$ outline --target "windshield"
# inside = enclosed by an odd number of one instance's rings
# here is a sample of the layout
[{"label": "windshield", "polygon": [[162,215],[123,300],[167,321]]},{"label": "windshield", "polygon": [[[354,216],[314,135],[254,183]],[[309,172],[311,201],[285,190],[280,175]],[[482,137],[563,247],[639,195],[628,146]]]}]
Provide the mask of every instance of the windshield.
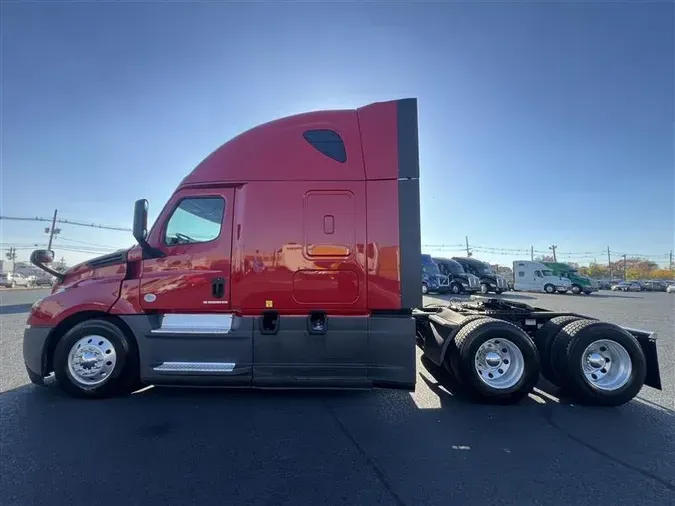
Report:
[{"label": "windshield", "polygon": [[454,261],[448,261],[444,263],[449,272],[456,275],[466,274],[462,266],[458,262]]},{"label": "windshield", "polygon": [[494,272],[492,269],[489,265],[485,264],[484,264],[477,266],[477,271],[482,275],[488,275],[492,276],[496,274]]},{"label": "windshield", "polygon": [[423,255],[422,260],[423,272],[426,274],[441,274],[440,270],[437,264],[433,261],[431,257],[427,255]]}]

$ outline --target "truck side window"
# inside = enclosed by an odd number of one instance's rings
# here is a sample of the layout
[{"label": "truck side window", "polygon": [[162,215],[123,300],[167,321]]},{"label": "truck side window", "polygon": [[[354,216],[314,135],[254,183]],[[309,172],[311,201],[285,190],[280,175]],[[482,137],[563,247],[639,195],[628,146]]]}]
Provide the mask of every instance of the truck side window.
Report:
[{"label": "truck side window", "polygon": [[535,272],[535,276],[538,277],[542,277],[541,271],[537,270]]},{"label": "truck side window", "polygon": [[164,241],[166,245],[192,244],[212,241],[219,236],[225,207],[225,200],[221,197],[196,197],[183,199],[175,209],[167,223]]},{"label": "truck side window", "polygon": [[523,271],[519,271],[518,274],[519,277],[523,277],[525,276],[525,272]]},{"label": "truck side window", "polygon": [[318,130],[308,130],[303,133],[303,137],[316,149],[325,155],[341,163],[345,163],[347,158],[344,142],[338,133],[332,130],[324,129]]}]

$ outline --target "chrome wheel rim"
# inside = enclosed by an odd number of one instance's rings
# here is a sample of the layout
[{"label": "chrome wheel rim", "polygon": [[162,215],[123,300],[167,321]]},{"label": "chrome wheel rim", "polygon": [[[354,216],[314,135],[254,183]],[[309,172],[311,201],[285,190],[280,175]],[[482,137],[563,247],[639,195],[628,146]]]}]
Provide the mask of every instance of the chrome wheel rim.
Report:
[{"label": "chrome wheel rim", "polygon": [[423,284],[422,287],[422,292],[423,294],[427,294],[428,292],[428,288],[427,286]]},{"label": "chrome wheel rim", "polygon": [[545,288],[545,291],[548,293],[552,293],[556,290],[551,285],[547,285]]},{"label": "chrome wheel rim", "polygon": [[614,391],[621,388],[627,384],[632,373],[632,360],[626,349],[621,344],[612,340],[602,339],[592,342],[584,351],[581,358],[581,364],[585,380],[593,387],[605,391]]},{"label": "chrome wheel rim", "polygon": [[71,376],[75,382],[84,387],[91,387],[99,385],[107,381],[115,367],[116,361],[116,352],[114,347],[108,339],[102,336],[96,335],[89,335],[80,339],[72,346],[68,356],[68,368]]},{"label": "chrome wheel rim", "polygon": [[482,284],[480,288],[481,293],[484,294],[488,293],[489,289],[487,285],[483,284]]},{"label": "chrome wheel rim", "polygon": [[500,338],[494,338],[486,341],[479,347],[475,355],[475,369],[481,381],[492,388],[501,390],[510,388],[517,384],[523,376],[525,369],[525,361],[521,351],[511,340]]}]

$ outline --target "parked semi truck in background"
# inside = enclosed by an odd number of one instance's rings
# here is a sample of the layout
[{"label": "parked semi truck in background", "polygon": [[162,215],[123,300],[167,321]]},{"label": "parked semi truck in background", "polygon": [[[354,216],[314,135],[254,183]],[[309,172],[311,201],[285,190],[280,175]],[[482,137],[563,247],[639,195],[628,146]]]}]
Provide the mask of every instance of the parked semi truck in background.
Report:
[{"label": "parked semi truck in background", "polygon": [[445,258],[438,258],[434,257],[433,260],[438,266],[442,274],[448,277],[449,285],[449,291],[454,294],[467,293],[474,293],[480,290],[480,283],[478,277],[465,271],[460,263],[454,260]]},{"label": "parked semi truck in background", "polygon": [[[584,402],[617,406],[633,398],[644,384],[661,388],[654,336],[646,331],[627,329],[572,313],[556,313],[505,300],[481,298],[422,308],[419,179],[416,99],[405,99],[372,104],[355,110],[322,111],[292,116],[263,124],[237,136],[214,151],[183,179],[148,232],[148,202],[142,199],[134,205],[133,233],[138,246],[86,261],[62,273],[49,268],[54,252],[36,249],[30,261],[58,279],[50,294],[32,305],[24,332],[23,355],[30,380],[41,385],[53,374],[58,385],[73,396],[92,398],[128,393],[144,384],[255,387],[363,388],[376,387],[414,390],[416,379],[416,344],[423,350],[428,370],[455,376],[461,388],[485,402],[512,403],[529,394],[542,371],[547,378]],[[478,271],[498,291],[507,287],[482,266]]]},{"label": "parked semi truck in background", "polygon": [[505,277],[495,273],[490,264],[472,258],[464,257],[453,257],[454,260],[461,264],[465,271],[479,277],[480,291],[483,294],[487,294],[490,292],[500,294],[509,289],[508,283]]},{"label": "parked semi truck in background", "polygon": [[549,294],[560,293],[565,293],[571,289],[571,284],[570,280],[559,275],[555,275],[554,272],[541,262],[521,260],[513,261],[514,283],[514,291],[521,291],[544,292]]},{"label": "parked semi truck in background", "polygon": [[586,276],[581,275],[578,270],[565,263],[555,262],[542,262],[546,267],[552,271],[555,276],[560,276],[569,279],[571,284],[570,289],[572,293],[578,295],[582,293],[589,294],[599,290],[599,283]]},{"label": "parked semi truck in background", "polygon": [[422,283],[421,288],[423,294],[434,292],[443,294],[448,292],[450,289],[449,280],[447,276],[443,274],[439,268],[438,264],[434,261],[430,255],[425,254],[421,255],[422,261]]}]

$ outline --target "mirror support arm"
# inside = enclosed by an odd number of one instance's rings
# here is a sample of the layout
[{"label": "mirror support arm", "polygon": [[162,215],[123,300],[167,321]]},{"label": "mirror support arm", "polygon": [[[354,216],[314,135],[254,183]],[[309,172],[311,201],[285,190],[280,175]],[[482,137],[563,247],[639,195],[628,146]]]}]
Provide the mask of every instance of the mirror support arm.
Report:
[{"label": "mirror support arm", "polygon": [[31,254],[30,258],[30,262],[42,270],[55,277],[61,282],[66,276],[62,273],[48,267],[41,261],[39,259],[39,255],[38,255],[41,250],[36,250]]}]

